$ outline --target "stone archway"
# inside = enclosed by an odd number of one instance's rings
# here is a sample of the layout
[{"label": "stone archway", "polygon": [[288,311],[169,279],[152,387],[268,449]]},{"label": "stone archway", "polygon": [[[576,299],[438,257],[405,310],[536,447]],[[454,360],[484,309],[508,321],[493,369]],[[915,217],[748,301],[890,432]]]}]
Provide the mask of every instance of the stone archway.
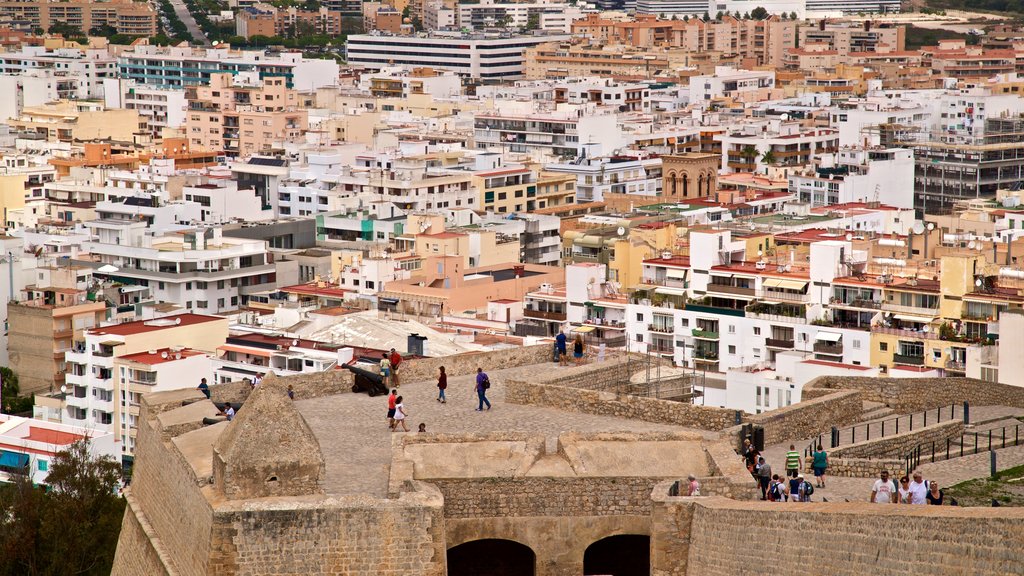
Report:
[{"label": "stone archway", "polygon": [[584,575],[633,576],[646,576],[650,574],[650,537],[646,535],[625,534],[606,537],[591,544],[584,553]]},{"label": "stone archway", "polygon": [[684,172],[682,176],[682,187],[683,197],[689,197],[689,173]]},{"label": "stone archway", "polygon": [[531,576],[535,575],[536,555],[530,547],[511,540],[499,539],[481,539],[466,542],[448,549],[447,556],[448,576]]}]

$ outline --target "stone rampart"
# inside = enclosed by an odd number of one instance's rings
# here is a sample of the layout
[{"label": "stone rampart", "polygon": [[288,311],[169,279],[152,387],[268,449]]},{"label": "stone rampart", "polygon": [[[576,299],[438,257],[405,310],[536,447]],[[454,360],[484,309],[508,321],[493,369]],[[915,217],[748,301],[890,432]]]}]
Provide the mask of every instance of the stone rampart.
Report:
[{"label": "stone rampart", "polygon": [[[791,503],[737,502],[715,497],[696,499],[655,497],[655,508],[666,507],[656,518],[664,519],[682,507],[692,507],[692,519],[686,536],[659,533],[677,547],[676,556],[683,553],[678,548],[689,547],[685,574],[705,576],[730,576],[759,573],[766,566],[774,573],[804,573],[811,564],[814,572],[838,576],[926,574],[988,576],[1019,574],[1024,570],[1024,554],[1019,551],[1019,543],[1024,541],[1024,509],[915,506],[882,506],[865,503]],[[651,572],[658,575],[683,574],[671,567],[658,568]],[[665,545],[652,544],[652,549],[663,550]]]},{"label": "stone rampart", "polygon": [[944,446],[947,439],[959,437],[964,433],[964,423],[959,420],[953,420],[901,433],[838,447],[831,450],[830,455],[840,458],[887,458],[898,459],[903,457],[919,445],[933,442]]},{"label": "stone rampart", "polygon": [[[156,537],[129,490],[125,495],[127,503],[115,556],[113,574],[144,574],[154,576],[173,576],[168,567],[169,562],[164,556],[165,552],[159,549],[161,541]],[[131,571],[126,570],[131,566]]]},{"label": "stone rampart", "polygon": [[[825,476],[864,478],[876,478],[882,470],[888,471],[893,478],[898,478],[907,473],[905,460],[900,459],[874,458],[830,457]],[[806,460],[807,469],[811,470],[811,460],[809,456]]]},{"label": "stone rampart", "polygon": [[757,415],[747,416],[746,421],[764,428],[766,446],[812,437],[834,426],[843,426],[856,422],[864,410],[861,395],[858,390],[841,390]]},{"label": "stone rampart", "polygon": [[883,403],[898,413],[905,414],[938,408],[966,401],[975,406],[995,405],[1024,407],[1024,391],[1019,387],[967,378],[878,378],[822,376],[808,383],[801,394],[806,398],[809,390],[812,396],[819,394],[819,390],[861,390],[863,400]]},{"label": "stone rampart", "polygon": [[551,362],[552,345],[543,344],[534,346],[514,347],[485,352],[470,352],[449,356],[412,359],[401,363],[400,372],[401,383],[434,380],[440,366],[444,366],[449,377],[455,377],[475,374],[478,367],[488,370],[517,367],[527,365],[543,365]]}]

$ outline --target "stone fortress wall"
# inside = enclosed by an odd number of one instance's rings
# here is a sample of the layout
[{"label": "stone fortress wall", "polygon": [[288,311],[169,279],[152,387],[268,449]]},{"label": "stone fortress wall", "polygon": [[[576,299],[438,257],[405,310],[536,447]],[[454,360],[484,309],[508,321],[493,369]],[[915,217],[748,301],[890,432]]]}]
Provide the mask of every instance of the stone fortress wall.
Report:
[{"label": "stone fortress wall", "polygon": [[[928,507],[879,507],[868,504],[768,504],[751,501],[753,486],[736,453],[735,412],[686,405],[682,411],[658,405],[673,403],[647,398],[635,403],[608,393],[553,384],[542,363],[536,382],[506,382],[507,393],[520,402],[571,410],[583,392],[597,395],[583,402],[625,417],[675,419],[678,424],[724,431],[716,441],[685,432],[657,434],[563,434],[553,445],[550,439],[511,434],[458,437],[406,435],[395,438],[387,498],[326,496],[319,488],[323,457],[315,438],[299,433],[285,440],[273,435],[305,426],[284,388],[290,383],[300,395],[347,393],[345,373],[284,378],[269,376],[257,390],[212,390],[246,397],[246,405],[233,422],[204,426],[200,416],[213,406],[196,391],[186,390],[145,395],[139,427],[138,458],[112,574],[220,575],[245,574],[445,575],[448,548],[489,537],[525,543],[535,552],[538,576],[579,575],[586,545],[615,534],[650,535],[652,574],[709,576],[755,573],[764,565],[783,572],[806,570],[809,564],[836,574],[1010,574],[1023,572],[1024,511],[1009,509],[922,509]],[[901,389],[915,390],[919,383],[886,379],[883,383],[819,379],[805,403],[744,421],[761,423],[772,440],[826,430],[826,419],[855,419],[853,404],[885,397],[900,409],[932,408],[901,399]],[[548,346],[443,358],[450,375],[472,374],[476,369],[550,362]],[[706,497],[690,498],[668,496],[674,481],[699,468]],[[973,402],[1013,403],[1007,391],[971,381],[965,389]],[[404,382],[432,378],[440,359],[409,361]],[[502,459],[469,458],[438,466],[440,451],[452,449],[501,454]],[[688,453],[684,468],[664,463],[666,451]],[[283,422],[278,431],[256,424],[269,417]],[[961,401],[943,396],[936,404]]]}]

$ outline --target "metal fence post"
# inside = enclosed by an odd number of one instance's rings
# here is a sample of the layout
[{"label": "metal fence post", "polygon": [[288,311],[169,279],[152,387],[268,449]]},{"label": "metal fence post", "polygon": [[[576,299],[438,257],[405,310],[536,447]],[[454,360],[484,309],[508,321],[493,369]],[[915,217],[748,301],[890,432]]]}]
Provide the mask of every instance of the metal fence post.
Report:
[{"label": "metal fence post", "polygon": [[964,400],[963,405],[963,420],[965,425],[970,424],[969,402]]},{"label": "metal fence post", "polygon": [[990,474],[993,479],[997,477],[997,456],[995,451],[990,451]]},{"label": "metal fence post", "polygon": [[839,431],[837,427],[833,426],[831,430],[831,448],[836,448],[839,444]]}]

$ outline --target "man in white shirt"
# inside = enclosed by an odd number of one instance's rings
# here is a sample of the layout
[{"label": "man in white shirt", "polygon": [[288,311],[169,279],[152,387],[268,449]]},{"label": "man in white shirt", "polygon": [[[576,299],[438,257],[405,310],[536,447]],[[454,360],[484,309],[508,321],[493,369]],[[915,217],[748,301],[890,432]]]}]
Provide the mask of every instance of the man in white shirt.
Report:
[{"label": "man in white shirt", "polygon": [[928,484],[923,479],[923,474],[919,471],[915,471],[913,475],[913,479],[909,484],[910,504],[916,504],[926,505],[927,503],[926,497],[928,490]]},{"label": "man in white shirt", "polygon": [[225,412],[228,421],[232,421],[235,415],[235,411],[233,407],[232,407],[229,403]]},{"label": "man in white shirt", "polygon": [[870,502],[882,504],[890,504],[895,502],[896,489],[894,483],[889,478],[888,472],[884,470],[880,472],[880,479],[875,481],[870,498]]}]

